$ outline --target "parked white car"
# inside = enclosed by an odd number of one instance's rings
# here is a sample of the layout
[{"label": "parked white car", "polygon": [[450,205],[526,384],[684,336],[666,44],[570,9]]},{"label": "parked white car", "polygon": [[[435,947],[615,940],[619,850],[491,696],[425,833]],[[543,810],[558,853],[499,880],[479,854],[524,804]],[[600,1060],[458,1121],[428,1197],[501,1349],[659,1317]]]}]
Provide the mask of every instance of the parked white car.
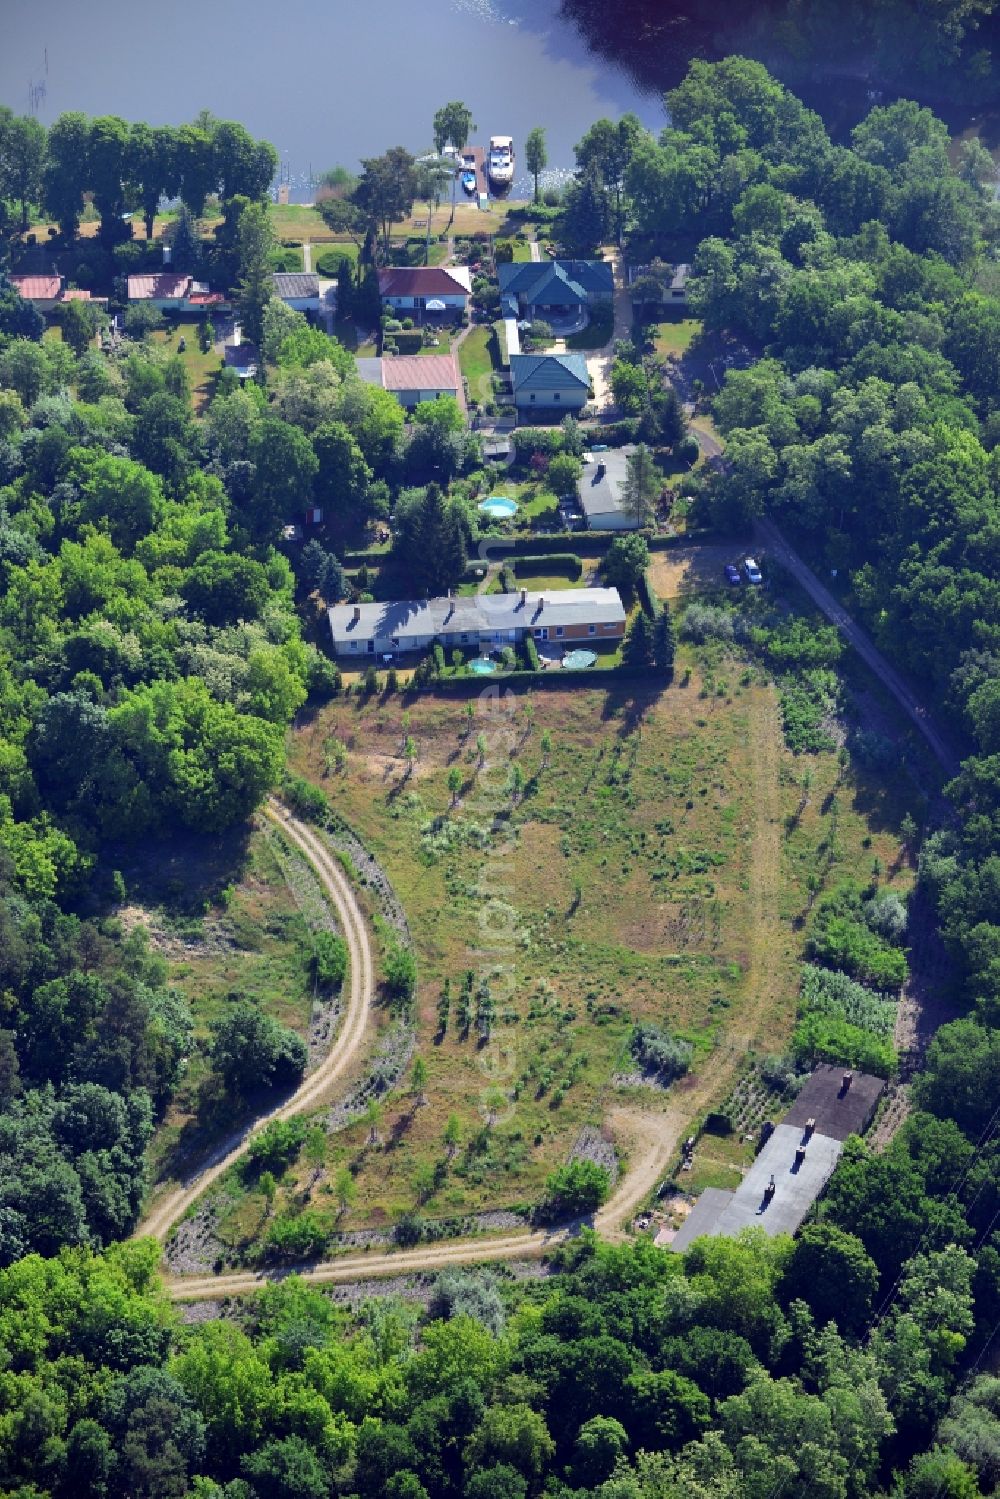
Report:
[{"label": "parked white car", "polygon": [[743,566],[744,572],[749,583],[753,585],[761,585],[763,581],[762,573],[756,561],[753,557],[747,557],[744,561]]}]

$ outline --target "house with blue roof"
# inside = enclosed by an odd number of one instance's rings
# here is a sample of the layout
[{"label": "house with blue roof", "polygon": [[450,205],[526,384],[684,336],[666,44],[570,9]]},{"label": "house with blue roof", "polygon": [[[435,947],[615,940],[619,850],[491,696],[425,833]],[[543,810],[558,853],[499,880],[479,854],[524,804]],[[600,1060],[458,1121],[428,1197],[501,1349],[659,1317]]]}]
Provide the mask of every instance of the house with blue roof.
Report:
[{"label": "house with blue roof", "polygon": [[510,371],[514,404],[520,414],[532,408],[578,411],[589,399],[590,381],[585,359],[581,354],[568,353],[564,354],[512,354],[510,358]]},{"label": "house with blue roof", "polygon": [[553,260],[540,262],[502,263],[497,266],[503,315],[525,318],[551,320],[591,306],[596,302],[611,300],[615,291],[611,265],[603,261]]}]

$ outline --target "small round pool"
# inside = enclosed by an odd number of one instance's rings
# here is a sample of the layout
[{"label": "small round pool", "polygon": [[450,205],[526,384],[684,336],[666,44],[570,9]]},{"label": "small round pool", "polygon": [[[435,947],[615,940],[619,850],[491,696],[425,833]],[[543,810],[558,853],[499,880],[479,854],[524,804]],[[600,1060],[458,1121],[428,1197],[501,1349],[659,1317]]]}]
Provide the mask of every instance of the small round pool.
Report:
[{"label": "small round pool", "polygon": [[511,519],[516,515],[519,509],[518,503],[509,497],[497,496],[490,496],[478,505],[479,511],[494,519]]},{"label": "small round pool", "polygon": [[472,674],[484,676],[494,674],[497,669],[496,665],[489,657],[479,657],[471,660],[468,664],[468,669]]},{"label": "small round pool", "polygon": [[563,658],[563,667],[570,670],[583,669],[594,666],[597,660],[596,652],[579,649],[567,653]]}]

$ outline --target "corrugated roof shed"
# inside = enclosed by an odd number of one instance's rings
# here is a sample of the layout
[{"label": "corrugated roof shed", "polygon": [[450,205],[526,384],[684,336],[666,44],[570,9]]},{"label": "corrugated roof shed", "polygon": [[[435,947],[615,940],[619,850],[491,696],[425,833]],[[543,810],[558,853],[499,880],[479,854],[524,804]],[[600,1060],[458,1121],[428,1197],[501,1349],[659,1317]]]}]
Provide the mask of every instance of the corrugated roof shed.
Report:
[{"label": "corrugated roof shed", "polygon": [[128,299],[132,301],[143,300],[182,300],[192,284],[192,277],[185,273],[167,270],[154,273],[140,273],[129,275],[127,281]]}]

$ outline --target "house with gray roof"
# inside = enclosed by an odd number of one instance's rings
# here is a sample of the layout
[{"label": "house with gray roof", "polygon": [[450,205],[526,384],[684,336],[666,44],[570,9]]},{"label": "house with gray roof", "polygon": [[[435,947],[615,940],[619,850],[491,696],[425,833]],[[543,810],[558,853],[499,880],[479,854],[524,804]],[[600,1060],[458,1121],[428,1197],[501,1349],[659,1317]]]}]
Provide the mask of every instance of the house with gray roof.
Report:
[{"label": "house with gray roof", "polygon": [[585,359],[581,354],[511,354],[510,359],[510,371],[514,404],[520,415],[533,409],[579,410],[589,399],[590,380]]},{"label": "house with gray roof", "polygon": [[616,588],[582,588],[536,593],[520,590],[505,594],[459,597],[453,594],[428,600],[395,601],[337,605],[328,611],[334,653],[341,657],[377,659],[425,650],[436,641],[447,649],[491,651],[514,645],[530,634],[538,645],[593,645],[602,641],[619,641],[624,634],[626,617],[621,598]]},{"label": "house with gray roof", "polygon": [[579,498],[588,529],[596,531],[636,530],[641,522],[635,506],[629,503],[626,496],[629,457],[635,450],[633,445],[584,455],[584,470],[579,486]]},{"label": "house with gray roof", "polygon": [[602,261],[568,260],[554,260],[540,262],[502,263],[497,266],[503,315],[517,315],[523,318],[549,320],[562,317],[575,310],[591,307],[595,302],[611,300],[615,291],[611,265]]},{"label": "house with gray roof", "polygon": [[310,272],[280,272],[273,274],[271,278],[274,295],[292,309],[301,312],[320,312],[320,289],[318,275]]},{"label": "house with gray roof", "polygon": [[870,1124],[885,1086],[882,1078],[824,1063],[815,1068],[788,1112],[768,1133],[752,1165],[735,1191],[706,1187],[669,1245],[676,1252],[681,1252],[701,1236],[734,1236],[749,1226],[760,1226],[768,1235],[795,1234],[833,1173],[849,1135],[860,1135]]}]

